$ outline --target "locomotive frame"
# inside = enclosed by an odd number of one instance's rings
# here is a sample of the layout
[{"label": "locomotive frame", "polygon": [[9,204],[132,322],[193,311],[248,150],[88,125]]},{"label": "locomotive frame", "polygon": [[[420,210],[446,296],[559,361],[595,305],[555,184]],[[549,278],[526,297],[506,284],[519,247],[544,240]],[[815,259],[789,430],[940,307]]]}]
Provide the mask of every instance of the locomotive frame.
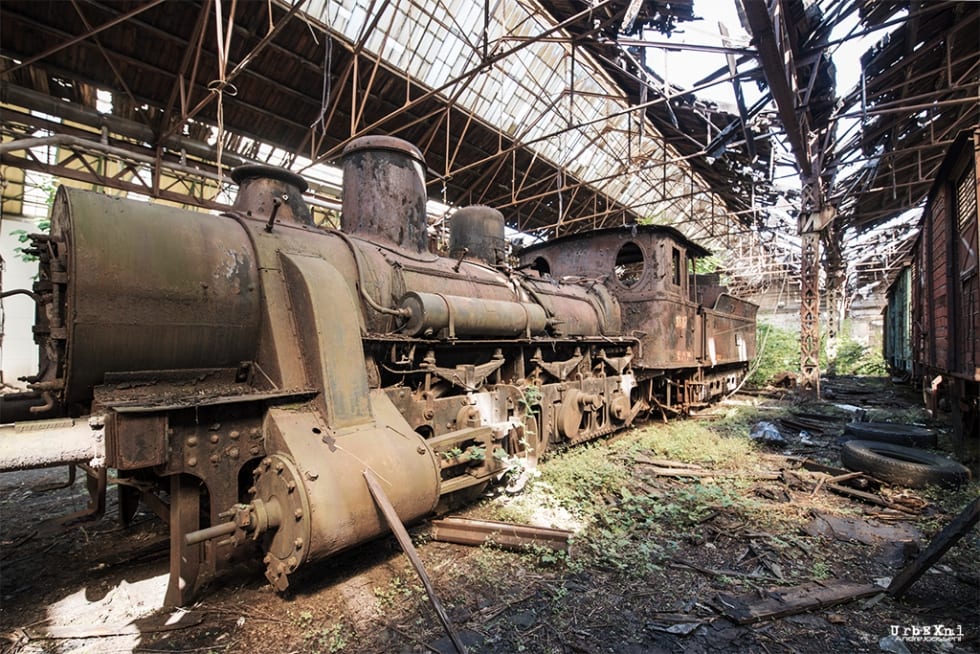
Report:
[{"label": "locomotive frame", "polygon": [[41,268],[35,288],[39,373],[29,379],[31,391],[0,406],[0,433],[0,470],[82,462],[90,481],[90,516],[102,512],[109,469],[115,469],[123,520],[133,517],[141,500],[168,521],[171,537],[167,604],[184,604],[230,561],[244,554],[262,556],[269,582],[281,592],[299,567],[384,534],[387,525],[364,480],[365,470],[377,477],[401,521],[409,522],[471,498],[502,479],[516,487],[543,453],[615,432],[650,414],[684,414],[735,388],[755,354],[755,305],[733,297],[711,277],[694,274],[694,259],[709,253],[668,226],[629,226],[559,238],[524,250],[516,267],[508,265],[502,214],[487,207],[463,207],[452,217],[449,258],[428,252],[424,160],[413,145],[391,137],[363,137],[345,148],[341,230],[319,229],[302,199],[305,181],[286,170],[247,165],[232,172],[240,190],[231,212],[212,216],[63,188],[57,193],[50,234],[32,237]]}]

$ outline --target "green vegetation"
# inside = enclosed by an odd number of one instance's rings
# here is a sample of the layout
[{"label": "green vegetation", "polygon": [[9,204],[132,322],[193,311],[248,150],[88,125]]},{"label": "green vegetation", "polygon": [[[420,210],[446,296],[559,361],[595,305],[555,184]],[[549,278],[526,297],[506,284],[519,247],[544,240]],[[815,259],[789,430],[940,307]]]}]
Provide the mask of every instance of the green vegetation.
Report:
[{"label": "green vegetation", "polygon": [[[757,328],[757,358],[752,364],[752,371],[747,384],[758,386],[767,384],[775,375],[785,371],[798,372],[800,367],[800,335],[798,330],[786,329],[759,321]],[[880,339],[871,338],[868,345],[864,345],[851,336],[852,327],[850,321],[844,321],[838,341],[838,351],[834,373],[838,375],[883,376],[888,373],[881,351]],[[832,369],[826,353],[826,335],[821,336],[820,368],[824,371]]]},{"label": "green vegetation", "polygon": [[400,576],[395,576],[388,584],[383,587],[374,587],[374,593],[377,604],[377,609],[379,614],[383,614],[390,610],[402,602],[410,600],[414,596],[424,595],[425,591],[421,583],[416,580],[410,581]]},{"label": "green vegetation", "polygon": [[748,379],[747,384],[760,386],[765,384],[777,374],[786,371],[798,371],[800,366],[800,336],[798,331],[781,328],[759,320],[757,327],[757,357],[752,363],[750,369],[752,373]]},{"label": "green vegetation", "polygon": [[[38,233],[36,232],[47,233],[50,229],[50,221],[47,219],[43,219],[37,222],[37,230],[30,232],[23,229],[12,230],[11,234],[17,238],[19,243],[26,244],[29,242],[31,233]],[[36,262],[38,259],[35,255],[27,254],[23,246],[14,247],[14,251],[17,257],[26,262]]]},{"label": "green vegetation", "polygon": [[335,623],[328,626],[320,626],[311,610],[302,610],[296,619],[296,624],[302,631],[302,635],[305,642],[304,651],[308,651],[312,654],[334,654],[344,651],[350,641],[350,628],[342,623]]},{"label": "green vegetation", "polygon": [[694,272],[699,275],[708,274],[719,272],[724,268],[720,259],[714,255],[695,259],[694,268]]},{"label": "green vegetation", "polygon": [[707,428],[704,424],[692,421],[678,421],[663,425],[650,426],[632,433],[631,438],[619,440],[611,444],[612,450],[631,455],[645,453],[687,463],[702,464],[723,464],[727,467],[742,465],[753,459],[755,454],[754,446],[745,436],[756,417],[734,410],[721,419],[714,422],[712,429]]},{"label": "green vegetation", "polygon": [[[678,538],[700,531],[700,525],[717,511],[737,513],[751,509],[752,501],[745,498],[745,481],[732,478],[704,479],[699,483],[685,484],[664,493],[651,493],[643,475],[645,461],[660,458],[729,470],[754,463],[756,450],[746,436],[743,420],[714,421],[710,429],[700,422],[684,421],[651,426],[598,445],[575,448],[550,457],[537,478],[519,495],[489,506],[493,519],[543,525],[542,516],[551,517],[551,526],[577,529],[571,557],[534,547],[527,552],[539,566],[564,566],[571,572],[592,568],[607,570],[629,579],[643,579],[661,570],[679,547]],[[477,562],[473,573],[481,574]]]},{"label": "green vegetation", "polygon": [[[872,338],[868,345],[862,345],[851,336],[852,328],[850,321],[844,321],[839,339],[835,373],[839,375],[881,376],[887,375],[887,369],[883,356],[880,338]],[[830,370],[830,363],[827,359],[824,341],[822,349],[820,364],[822,369]]]}]

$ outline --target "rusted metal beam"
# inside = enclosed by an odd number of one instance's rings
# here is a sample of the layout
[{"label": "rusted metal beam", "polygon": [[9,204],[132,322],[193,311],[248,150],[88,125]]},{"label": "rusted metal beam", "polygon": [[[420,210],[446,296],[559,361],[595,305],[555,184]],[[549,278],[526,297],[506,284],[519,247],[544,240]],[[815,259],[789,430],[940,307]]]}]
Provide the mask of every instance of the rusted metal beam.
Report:
[{"label": "rusted metal beam", "polygon": [[[134,105],[138,106],[137,100],[109,54],[102,45],[97,35],[93,33],[91,38],[96,47],[111,70],[116,80]],[[91,33],[94,29],[87,19],[77,1],[78,0],[71,0],[72,5],[85,28]],[[141,111],[141,116],[145,123],[147,120]]]},{"label": "rusted metal beam", "polygon": [[[0,160],[5,164],[14,165],[27,170],[33,170],[86,183],[114,189],[153,196],[153,189],[148,185],[129,182],[115,178],[112,179],[76,169],[41,164],[27,160],[4,155]],[[225,211],[229,209],[229,205],[215,202],[205,198],[161,189],[155,197],[178,203],[196,206],[214,210]]]},{"label": "rusted metal beam", "polygon": [[[199,64],[205,29],[210,13],[212,0],[205,0],[202,6],[191,37],[194,47],[185,47],[184,54],[177,76],[176,83],[172,86],[171,93],[165,106],[163,114],[158,131],[162,133],[169,123],[173,114],[173,109],[179,95],[181,103],[181,113],[186,112],[188,102],[190,98],[188,92],[192,93]],[[193,60],[193,66],[189,82],[185,92],[184,79]]]},{"label": "rusted metal beam", "polygon": [[[569,190],[582,184],[594,187],[599,184],[612,181],[625,176],[634,176],[642,172],[660,168],[664,163],[658,161],[620,170],[603,176],[575,182],[564,186],[562,190]],[[554,193],[554,189],[549,189],[531,196],[517,197],[513,193],[509,201],[500,196],[493,198],[488,201],[498,210],[525,203]],[[703,187],[692,193],[686,192],[680,195],[666,196],[652,200],[636,206],[644,206],[666,200],[717,193],[728,188],[726,187],[707,188]],[[673,164],[703,156],[705,152],[698,152],[673,159],[669,162]],[[530,189],[551,184],[551,178],[539,179],[526,187]],[[520,186],[515,190],[518,195],[525,187],[526,175]]]},{"label": "rusted metal beam", "polygon": [[8,76],[19,69],[29,66],[88,38],[92,37],[145,11],[163,2],[165,0],[150,0],[149,2],[115,18],[85,33],[69,39],[50,48],[39,54],[11,66],[0,72],[0,75]]},{"label": "rusted metal beam", "polygon": [[475,546],[490,544],[513,549],[523,549],[529,547],[543,547],[558,551],[569,552],[571,548],[570,541],[575,532],[567,530],[499,522],[452,517],[432,521],[432,536],[434,540]]},{"label": "rusted metal beam", "polygon": [[801,283],[801,306],[800,310],[801,328],[801,389],[804,393],[819,396],[820,371],[819,366],[820,339],[819,332],[819,309],[820,295],[819,290],[820,236],[819,232],[811,231],[802,234]]},{"label": "rusted metal beam", "polygon": [[[498,152],[483,159],[469,163],[452,171],[453,176],[471,169],[482,167],[497,157],[502,155],[509,154],[513,151],[528,149],[530,145],[558,137],[567,132],[576,130],[593,125],[605,122],[612,118],[643,110],[667,102],[670,98],[662,96],[647,102],[628,106],[623,109],[603,114],[595,118],[575,123],[570,128],[566,127],[528,140],[513,141],[513,137],[508,136],[508,140],[512,140],[512,145]],[[713,82],[700,87],[696,87],[688,90],[687,93],[696,93],[704,88],[715,86],[718,82]],[[683,157],[679,157],[671,161],[681,161]],[[671,150],[670,146],[666,145],[666,149]],[[728,81],[726,77],[722,82]],[[702,152],[697,156],[703,156]]]},{"label": "rusted metal beam", "polygon": [[[230,73],[225,76],[224,81],[226,85],[231,83],[248,65],[281,31],[299,11],[308,0],[296,0],[296,2],[283,17],[279,20],[274,28],[264,36],[256,46],[240,60]],[[184,123],[194,117],[205,107],[215,99],[216,93],[210,93],[188,112],[183,113],[180,120],[170,127],[161,138],[164,140],[175,133]]]},{"label": "rusted metal beam", "polygon": [[[445,82],[439,86],[428,91],[419,97],[406,103],[401,107],[382,118],[350,135],[350,137],[322,155],[310,165],[324,162],[336,156],[346,145],[351,139],[369,134],[391,120],[411,110],[420,104],[461,83],[471,79],[503,59],[524,49],[536,41],[529,41],[493,55],[484,62],[464,73]],[[609,4],[614,0],[601,0],[598,4],[575,14],[567,19],[549,27],[535,38],[540,40],[555,32],[563,29],[584,17],[588,16],[600,8]]]},{"label": "rusted metal beam", "polygon": [[753,37],[765,75],[797,164],[803,176],[808,177],[813,175],[813,163],[809,140],[809,130],[804,113],[798,112],[796,104],[796,75],[791,52],[786,49],[777,37],[777,30],[781,31],[779,23],[783,18],[779,2],[773,3],[775,14],[771,16],[765,0],[741,0]]},{"label": "rusted metal beam", "polygon": [[466,649],[437,596],[431,581],[419,556],[413,545],[410,537],[400,519],[394,507],[384,491],[379,480],[371,469],[367,468],[362,472],[371,495],[403,550],[415,569],[443,626],[458,652],[462,654],[467,653]]},{"label": "rusted metal beam", "polygon": [[[732,78],[732,83],[741,122],[742,131],[745,138],[745,144],[747,153],[750,160],[755,158],[755,149],[753,140],[748,127],[749,115],[745,102],[740,79],[738,75],[736,59],[733,53],[726,53],[726,58],[729,70],[729,74]],[[729,36],[727,28],[720,20],[718,24],[723,41],[726,45],[729,41]],[[816,79],[816,75],[813,75],[813,79]]]}]

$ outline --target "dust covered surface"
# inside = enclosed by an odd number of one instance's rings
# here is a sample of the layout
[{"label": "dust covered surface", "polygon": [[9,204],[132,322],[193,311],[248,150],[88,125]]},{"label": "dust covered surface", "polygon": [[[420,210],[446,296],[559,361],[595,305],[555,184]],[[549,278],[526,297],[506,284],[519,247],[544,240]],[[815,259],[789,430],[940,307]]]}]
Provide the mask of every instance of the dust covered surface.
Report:
[{"label": "dust covered surface", "polygon": [[[733,617],[738,602],[758,609],[778,591],[783,598],[806,588],[828,594],[851,585],[887,584],[979,491],[975,481],[954,491],[865,485],[882,502],[874,504],[828,490],[827,475],[804,468],[801,458],[840,468],[838,436],[858,408],[872,419],[918,423],[939,430],[940,448],[949,447],[948,416],[929,417],[919,411],[913,390],[880,379],[831,379],[834,400],[806,403],[783,391],[740,395],[691,420],[653,423],[594,445],[552,454],[522,495],[488,497],[459,515],[576,530],[570,556],[538,548],[520,552],[433,542],[426,523],[410,529],[439,597],[468,651],[476,653],[843,652],[973,652],[979,650],[978,530],[966,535],[899,600],[879,594],[741,625]],[[106,516],[67,531],[47,529],[43,520],[84,508],[87,497],[82,477],[70,488],[41,490],[68,477],[65,469],[0,474],[0,651],[21,654],[41,652],[455,652],[413,571],[391,536],[299,570],[282,597],[266,585],[260,562],[243,563],[210,585],[193,606],[161,610],[168,566],[166,525],[143,507],[130,528],[119,527],[116,491],[111,485]],[[760,420],[776,425],[786,444],[756,444],[747,435]]]}]

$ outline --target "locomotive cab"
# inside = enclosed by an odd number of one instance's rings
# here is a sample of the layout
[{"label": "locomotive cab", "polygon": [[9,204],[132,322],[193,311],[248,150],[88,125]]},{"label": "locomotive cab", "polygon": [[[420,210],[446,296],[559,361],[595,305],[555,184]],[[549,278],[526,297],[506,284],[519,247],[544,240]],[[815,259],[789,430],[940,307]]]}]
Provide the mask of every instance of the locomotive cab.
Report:
[{"label": "locomotive cab", "polygon": [[527,248],[520,253],[521,265],[550,278],[592,278],[604,284],[622,305],[623,333],[635,335],[642,344],[633,363],[659,382],[662,396],[653,400],[675,410],[684,411],[732,389],[744,375],[748,361],[755,356],[755,305],[731,296],[716,276],[695,274],[695,260],[711,254],[672,227],[655,225],[633,225],[570,235]]}]

